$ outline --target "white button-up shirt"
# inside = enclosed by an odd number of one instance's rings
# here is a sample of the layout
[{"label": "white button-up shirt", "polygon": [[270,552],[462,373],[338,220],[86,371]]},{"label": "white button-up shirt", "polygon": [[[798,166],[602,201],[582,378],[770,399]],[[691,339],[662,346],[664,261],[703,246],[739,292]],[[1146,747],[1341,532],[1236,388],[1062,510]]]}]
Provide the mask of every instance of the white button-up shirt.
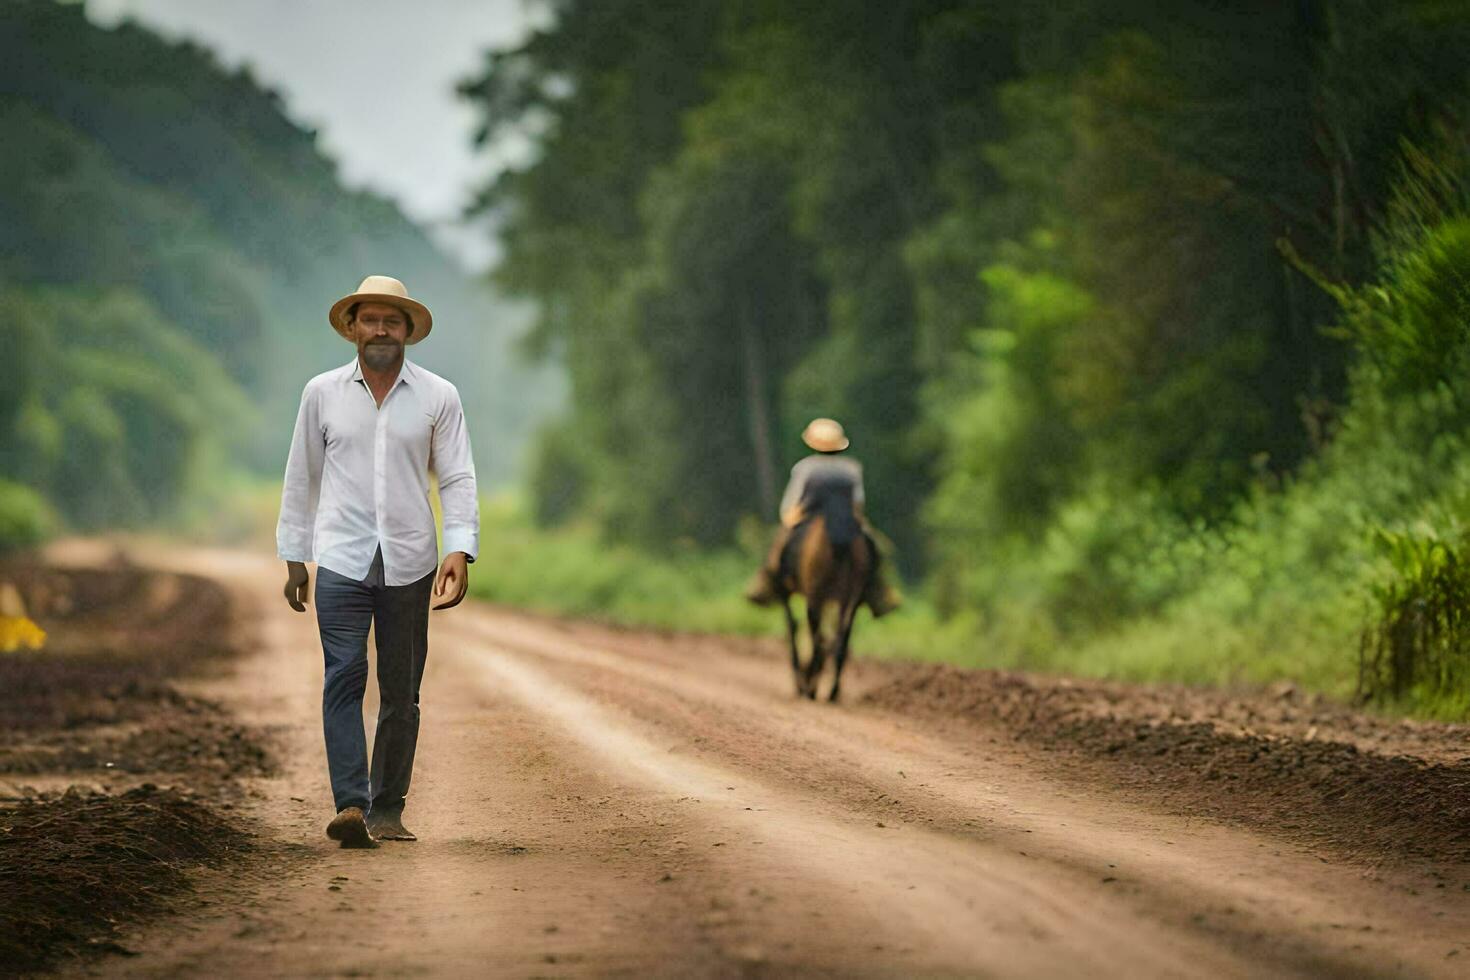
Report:
[{"label": "white button-up shirt", "polygon": [[386,585],[411,584],[435,569],[438,561],[434,518],[429,497],[428,470],[437,473],[445,552],[462,551],[473,561],[478,549],[478,501],[471,449],[459,394],[453,384],[404,358],[398,378],[379,407],[363,376],[357,357],[349,364],[313,377],[304,388],[287,463],[277,533],[278,556],[289,561],[311,561],[356,581],[367,577],[377,548],[381,545]]}]

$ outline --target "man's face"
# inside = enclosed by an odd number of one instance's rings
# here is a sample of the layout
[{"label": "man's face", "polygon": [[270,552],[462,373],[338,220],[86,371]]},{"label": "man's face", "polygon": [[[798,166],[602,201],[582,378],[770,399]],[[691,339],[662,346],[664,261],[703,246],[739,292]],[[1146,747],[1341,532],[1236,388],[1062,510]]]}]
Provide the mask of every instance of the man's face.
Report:
[{"label": "man's face", "polygon": [[374,370],[389,370],[403,357],[404,344],[409,332],[409,320],[402,310],[389,304],[365,302],[358,307],[353,324],[358,351],[364,365]]}]

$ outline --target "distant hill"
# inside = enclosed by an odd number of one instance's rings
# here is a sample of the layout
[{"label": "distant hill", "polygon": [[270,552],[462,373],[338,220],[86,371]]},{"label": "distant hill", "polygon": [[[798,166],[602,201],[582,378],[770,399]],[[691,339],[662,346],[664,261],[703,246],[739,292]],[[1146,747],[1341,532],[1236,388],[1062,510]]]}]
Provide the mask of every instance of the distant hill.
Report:
[{"label": "distant hill", "polygon": [[[65,513],[94,523],[143,517],[165,505],[209,462],[243,458],[251,470],[280,471],[301,386],[311,375],[350,360],[353,351],[325,323],[327,306],[370,272],[396,275],[435,310],[436,332],[411,355],[458,384],[466,406],[483,486],[510,478],[530,429],[561,397],[560,375],[520,364],[511,348],[526,315],[462,272],[385,198],[343,189],[313,135],[285,118],[279,96],[257,84],[248,71],[228,72],[201,46],[167,41],[131,23],[108,30],[88,22],[81,7],[40,0],[0,0],[0,223],[0,308],[10,310],[14,383],[0,397],[0,475],[47,492]],[[66,459],[79,452],[115,455],[113,495],[134,497],[129,505],[109,505],[100,489],[73,486],[87,459]],[[136,377],[124,385],[108,369],[126,361]]]}]

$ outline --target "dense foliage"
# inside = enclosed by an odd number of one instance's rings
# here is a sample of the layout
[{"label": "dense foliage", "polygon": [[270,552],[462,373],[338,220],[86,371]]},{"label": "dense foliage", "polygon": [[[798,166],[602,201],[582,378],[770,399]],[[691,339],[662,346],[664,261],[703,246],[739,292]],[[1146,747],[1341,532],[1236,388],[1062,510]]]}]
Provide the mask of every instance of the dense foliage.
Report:
[{"label": "dense foliage", "polygon": [[464,91],[482,106],[487,140],[511,129],[537,134],[536,160],[487,186],[481,204],[502,216],[508,250],[500,281],[541,300],[540,340],[567,353],[576,385],[575,440],[551,437],[541,448],[552,500],[577,481],[580,505],[633,538],[725,541],[744,512],[768,513],[774,476],[799,448],[790,434],[819,410],[846,421],[870,470],[878,516],[912,549],[924,500],[929,529],[961,550],[933,549],[940,565],[1018,534],[1034,541],[1064,507],[1102,482],[1155,492],[1184,518],[1222,516],[1258,473],[1288,473],[1319,440],[1344,392],[1345,348],[1320,332],[1336,313],[1332,300],[1282,259],[1277,240],[1336,281],[1359,282],[1373,267],[1368,237],[1384,206],[1401,138],[1418,138],[1464,86],[1463,52],[1470,14],[1449,3],[1158,4],[919,2],[797,5],[731,0],[672,5],[559,2],[555,23],[516,49],[495,53]]},{"label": "dense foliage", "polygon": [[[326,307],[368,273],[396,274],[433,305],[441,329],[413,355],[459,382],[478,444],[481,477],[491,483],[510,474],[522,435],[546,400],[508,354],[517,318],[454,267],[387,200],[344,190],[311,133],[286,120],[279,97],[256,84],[247,72],[226,73],[201,47],[167,42],[130,23],[108,31],[88,23],[81,5],[38,0],[3,0],[0,5],[0,288],[6,383],[0,387],[0,478],[38,490],[40,498],[5,493],[7,512],[29,499],[77,528],[167,519],[195,490],[241,470],[279,476],[301,386],[313,374],[346,362],[353,353],[325,324]],[[27,529],[51,518],[35,514]]]},{"label": "dense foliage", "polygon": [[868,471],[870,505],[943,615],[976,624],[993,659],[1205,680],[1307,674],[1338,690],[1351,686],[1358,633],[1377,582],[1395,573],[1373,541],[1425,521],[1454,536],[1470,451],[1465,442],[1467,156],[1458,142],[1466,121],[1470,5],[1458,0],[1132,3],[836,0],[818,5],[726,0],[670,5],[627,0],[559,0],[553,23],[516,48],[493,53],[462,91],[482,109],[485,139],[528,133],[538,148],[529,163],[486,186],[480,203],[506,230],[501,284],[540,300],[539,343],[566,356],[574,386],[572,411],[541,443],[533,500],[543,521],[592,520],[614,537],[660,548],[679,538],[729,546],[752,513],[766,520],[802,423],[816,413],[843,420]]}]

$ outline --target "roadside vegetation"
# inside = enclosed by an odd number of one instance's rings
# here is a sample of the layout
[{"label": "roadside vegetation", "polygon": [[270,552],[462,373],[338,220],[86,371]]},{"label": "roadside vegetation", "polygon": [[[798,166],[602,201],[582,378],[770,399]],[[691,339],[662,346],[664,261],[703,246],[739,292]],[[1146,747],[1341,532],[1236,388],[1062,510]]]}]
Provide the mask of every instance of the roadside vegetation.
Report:
[{"label": "roadside vegetation", "polygon": [[732,597],[757,556],[750,521],[768,521],[803,424],[817,414],[840,418],[866,468],[871,516],[894,539],[914,604],[857,634],[858,652],[891,650],[982,664],[1200,684],[1293,682],[1396,710],[1463,718],[1466,643],[1457,614],[1466,509],[1470,155],[1465,136],[1470,7],[1324,0],[1304,4],[976,3],[836,3],[804,8],[712,0],[671,9],[627,1],[563,4],[557,20],[514,48],[494,53],[464,91],[484,117],[487,134],[534,132],[540,153],[486,187],[482,206],[502,224],[506,253],[496,279],[541,305],[533,340],[565,356],[574,383],[570,412],[538,442],[526,498],[543,544],[515,522],[520,584],[476,581],[545,605],[694,628],[746,628]]},{"label": "roadside vegetation", "polygon": [[[1470,718],[1470,570],[1466,566],[1466,519],[1470,512],[1470,364],[1470,185],[1454,148],[1438,159],[1416,153],[1408,157],[1397,186],[1393,224],[1384,226],[1378,276],[1361,288],[1331,287],[1342,309],[1333,328],[1365,351],[1352,367],[1346,403],[1326,445],[1291,474],[1258,476],[1228,514],[1212,522],[1183,520],[1153,493],[1094,490],[1067,503],[1038,541],[1013,540],[949,569],[960,581],[933,572],[904,613],[861,627],[859,650],[982,666],[1019,667],[1137,680],[1232,686],[1290,680],[1343,699],[1450,719]],[[606,543],[589,523],[537,532],[524,507],[508,499],[487,504],[485,537],[510,560],[477,566],[473,589],[498,601],[667,628],[776,632],[779,616],[742,606],[738,589],[764,547],[758,526],[743,528],[747,546],[714,553],[676,544],[662,553]],[[970,589],[971,604],[945,596],[945,589]]]}]

